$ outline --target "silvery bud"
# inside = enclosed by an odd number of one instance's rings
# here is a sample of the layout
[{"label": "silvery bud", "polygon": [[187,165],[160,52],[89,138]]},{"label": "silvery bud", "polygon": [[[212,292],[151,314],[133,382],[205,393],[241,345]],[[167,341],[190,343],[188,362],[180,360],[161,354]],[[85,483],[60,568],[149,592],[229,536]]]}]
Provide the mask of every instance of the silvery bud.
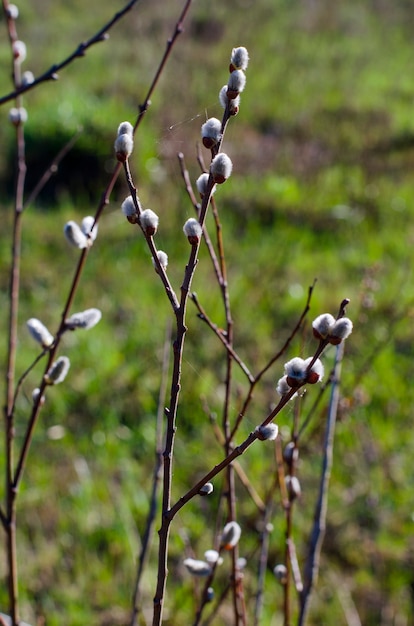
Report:
[{"label": "silvery bud", "polygon": [[221,126],[221,122],[216,118],[212,117],[205,122],[202,126],[201,129],[202,140],[203,144],[206,148],[210,149],[217,145],[220,141],[222,137]]},{"label": "silvery bud", "polygon": [[285,478],[286,487],[288,494],[290,502],[295,499],[301,495],[301,486],[299,481],[297,477],[288,475]]},{"label": "silvery bud", "polygon": [[33,72],[32,72],[28,70],[22,73],[22,84],[23,86],[27,86],[33,83],[35,79]]},{"label": "silvery bud", "polygon": [[[162,268],[166,271],[168,264],[168,256],[165,252],[161,250],[157,252],[158,259],[160,264]],[[155,270],[158,274],[158,268],[155,262],[154,258],[152,258],[152,262]]]},{"label": "silvery bud", "polygon": [[226,524],[223,530],[221,541],[221,547],[226,550],[230,550],[234,548],[237,544],[241,536],[241,527],[237,522],[233,521]]},{"label": "silvery bud", "polygon": [[223,559],[220,555],[218,551],[212,549],[208,550],[204,553],[204,556],[206,560],[210,565],[214,565],[215,564],[220,565],[223,563]]},{"label": "silvery bud", "polygon": [[14,4],[10,4],[7,6],[6,13],[8,18],[11,19],[15,20],[17,19],[19,15],[19,11],[18,7]]},{"label": "silvery bud", "polygon": [[236,116],[239,111],[240,103],[240,96],[238,95],[234,98],[229,100],[228,95],[228,86],[227,84],[222,87],[219,93],[219,101],[221,105],[225,110],[228,105],[230,115]]},{"label": "silvery bud", "polygon": [[213,493],[214,488],[212,483],[208,482],[200,488],[199,492],[198,492],[200,496],[207,496]]},{"label": "silvery bud", "polygon": [[244,47],[237,47],[233,49],[231,55],[229,71],[232,72],[235,70],[246,70],[248,65],[249,59],[249,55],[247,49]]},{"label": "silvery bud", "polygon": [[81,329],[90,329],[96,325],[100,321],[102,314],[100,310],[96,308],[91,308],[81,312],[79,312],[74,314],[65,320],[65,325],[66,329],[70,330]]},{"label": "silvery bud", "polygon": [[135,224],[139,223],[139,216],[135,204],[131,195],[128,195],[124,200],[121,205],[121,209],[123,213],[127,218],[130,223]]},{"label": "silvery bud", "polygon": [[91,245],[96,238],[98,233],[98,224],[95,223],[95,218],[91,216],[86,216],[81,223],[81,230],[89,240]]},{"label": "silvery bud", "polygon": [[202,235],[202,228],[198,220],[194,218],[189,218],[185,223],[183,227],[183,233],[187,236],[188,240],[191,245],[197,245],[199,242]]},{"label": "silvery bud", "polygon": [[278,427],[275,423],[270,423],[264,426],[259,426],[255,429],[258,436],[258,439],[263,441],[268,440],[272,441],[276,439],[278,434]]},{"label": "silvery bud", "polygon": [[49,348],[53,344],[54,338],[53,336],[46,327],[41,321],[35,318],[30,318],[27,322],[27,326],[30,333],[33,338],[44,348]]},{"label": "silvery bud", "polygon": [[[208,188],[209,174],[205,173],[203,173],[197,178],[196,182],[196,186],[201,198],[203,198],[206,193]],[[215,192],[216,188],[216,185],[213,185],[211,193],[211,195]]]},{"label": "silvery bud", "polygon": [[12,46],[13,56],[16,61],[20,63],[24,61],[26,57],[27,53],[27,51],[26,46],[24,42],[20,40],[15,40],[12,44]]},{"label": "silvery bud", "polygon": [[224,153],[218,153],[211,162],[210,169],[213,179],[214,183],[220,184],[224,183],[230,176],[232,172],[232,167],[233,167],[231,159]]},{"label": "silvery bud", "polygon": [[45,376],[45,382],[49,385],[53,385],[61,383],[65,378],[69,370],[70,366],[70,362],[69,358],[65,356],[61,356],[52,364]]},{"label": "silvery bud", "polygon": [[39,402],[39,406],[43,406],[45,402],[46,399],[44,395],[43,395],[40,397],[40,388],[35,388],[32,392],[32,396],[33,404],[35,404],[38,402]]},{"label": "silvery bud", "polygon": [[227,98],[232,101],[235,98],[244,90],[246,82],[246,77],[243,70],[235,70],[230,74],[227,86]]},{"label": "silvery bud", "polygon": [[73,221],[70,221],[65,224],[64,229],[64,233],[66,238],[70,244],[80,249],[88,248],[88,239],[87,237],[77,223]]},{"label": "silvery bud", "polygon": [[157,231],[158,226],[159,222],[159,218],[157,214],[150,209],[146,209],[141,213],[139,217],[139,221],[143,230],[147,236],[153,236]]},{"label": "silvery bud", "polygon": [[276,578],[280,584],[285,585],[287,582],[287,576],[288,574],[286,566],[283,564],[279,564],[277,565],[276,565],[273,571]]},{"label": "silvery bud", "polygon": [[9,121],[16,127],[27,122],[28,118],[28,114],[26,109],[23,107],[12,107],[9,111]]},{"label": "silvery bud", "polygon": [[212,571],[211,567],[207,562],[190,558],[186,558],[183,562],[188,571],[194,576],[204,577],[210,575],[211,571]]},{"label": "silvery bud", "polygon": [[115,151],[117,160],[123,163],[127,161],[133,150],[134,146],[134,142],[133,137],[128,134],[120,134],[115,141],[114,146]]}]

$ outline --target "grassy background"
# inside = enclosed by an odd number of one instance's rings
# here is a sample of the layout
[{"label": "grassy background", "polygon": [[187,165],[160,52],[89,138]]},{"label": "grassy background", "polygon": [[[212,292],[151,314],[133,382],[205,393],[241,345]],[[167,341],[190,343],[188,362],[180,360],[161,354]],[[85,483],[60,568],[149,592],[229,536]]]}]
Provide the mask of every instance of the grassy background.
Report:
[{"label": "grassy background", "polygon": [[[224,146],[234,161],[234,175],[217,194],[226,241],[237,349],[254,372],[281,346],[303,308],[308,287],[317,278],[310,315],[336,310],[343,296],[352,299],[348,312],[356,327],[347,345],[326,538],[319,583],[312,606],[310,624],[347,624],[346,612],[354,602],[364,626],[412,623],[413,545],[412,455],[413,288],[412,283],[414,123],[412,113],[414,87],[411,78],[413,10],[409,2],[338,1],[239,0],[195,3],[140,132],[132,162],[144,205],[161,215],[157,245],[169,253],[171,281],[178,287],[189,250],[180,228],[192,212],[180,179],[176,153],[183,150],[193,180],[198,174],[194,149],[205,116],[221,116],[216,93],[226,81],[230,48],[244,44],[252,55],[241,110],[229,127]],[[123,218],[118,207],[126,192],[121,180],[101,223],[99,237],[90,256],[75,308],[100,307],[104,320],[89,334],[73,333],[63,346],[73,365],[66,384],[51,390],[35,439],[20,497],[19,534],[22,616],[34,624],[100,625],[127,624],[136,557],[148,504],[163,341],[170,312],[141,237]],[[27,109],[28,191],[63,144],[82,126],[84,132],[56,175],[27,214],[24,231],[18,372],[22,372],[37,352],[27,334],[24,320],[39,316],[52,330],[56,327],[77,257],[61,236],[64,223],[94,212],[113,165],[112,145],[118,122],[135,118],[182,3],[156,0],[140,3],[112,32],[109,41],[96,47],[61,73],[59,81],[46,84],[24,97]],[[177,447],[174,496],[178,497],[205,468],[205,448],[209,465],[222,457],[200,404],[200,397],[219,413],[224,363],[220,347],[190,309]],[[29,48],[24,68],[40,73],[96,31],[123,4],[99,1],[65,3],[21,0],[18,32]],[[166,624],[187,624],[193,608],[192,582],[180,564],[189,543],[198,556],[211,546],[215,499],[209,511],[205,502],[194,501],[181,513],[172,537]],[[13,129],[7,125],[8,105],[2,107],[0,170],[1,198],[1,337],[5,337],[13,175]],[[299,471],[304,493],[297,510],[295,539],[302,557],[316,492],[324,414],[320,412],[306,438]],[[270,570],[282,558],[283,524],[279,508],[274,516],[263,624],[281,624],[281,593]],[[218,293],[204,251],[193,287],[217,324],[224,323]],[[273,478],[273,451],[253,448],[241,462],[263,497]],[[275,401],[274,386],[283,369],[283,360],[266,377],[240,435],[249,432]],[[254,509],[241,490],[239,506],[246,555],[254,552],[259,532]],[[17,410],[18,438],[27,418],[31,389],[39,383],[35,373],[26,384]],[[9,54],[3,22],[0,64],[4,92],[8,92]],[[313,350],[310,334],[305,332],[287,356]],[[155,574],[151,567],[145,581],[146,605],[150,614]],[[292,409],[283,412],[279,422],[285,435],[292,421]],[[254,592],[254,559],[245,580],[250,598]],[[5,586],[0,583],[0,606],[6,606]],[[4,577],[4,558],[0,559],[0,577]],[[224,611],[217,623],[228,623]],[[315,394],[305,400],[305,412]]]}]

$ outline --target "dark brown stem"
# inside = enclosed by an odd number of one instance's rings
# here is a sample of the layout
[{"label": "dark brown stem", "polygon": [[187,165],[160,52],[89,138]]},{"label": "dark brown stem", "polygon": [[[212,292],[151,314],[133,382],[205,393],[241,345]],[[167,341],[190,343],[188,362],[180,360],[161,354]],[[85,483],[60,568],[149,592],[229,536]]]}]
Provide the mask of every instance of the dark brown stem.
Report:
[{"label": "dark brown stem", "polygon": [[[309,544],[310,548],[305,567],[304,587],[300,597],[300,612],[298,626],[305,626],[309,609],[311,594],[318,575],[320,554],[326,526],[326,521],[329,483],[333,459],[333,450],[334,436],[339,399],[339,388],[342,358],[344,353],[344,341],[337,346],[334,371],[334,378],[332,382],[330,402],[328,412],[324,445],[324,451],[318,500],[316,506],[314,516],[314,522]],[[343,302],[341,306],[342,314],[345,306]]]},{"label": "dark brown stem", "polygon": [[148,557],[152,539],[157,508],[157,500],[161,480],[163,459],[162,452],[163,428],[164,407],[167,388],[167,379],[170,353],[171,339],[171,324],[168,324],[164,345],[161,381],[158,404],[156,435],[155,458],[152,487],[149,511],[145,530],[142,541],[142,545],[139,557],[136,581],[133,597],[133,608],[130,626],[137,626],[137,621],[141,608],[141,580]]}]

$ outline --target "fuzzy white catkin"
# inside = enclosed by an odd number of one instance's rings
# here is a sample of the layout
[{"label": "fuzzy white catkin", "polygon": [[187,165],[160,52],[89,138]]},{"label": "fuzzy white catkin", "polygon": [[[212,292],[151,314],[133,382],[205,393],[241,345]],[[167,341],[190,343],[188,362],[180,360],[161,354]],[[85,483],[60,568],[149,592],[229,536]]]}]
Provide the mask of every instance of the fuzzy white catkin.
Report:
[{"label": "fuzzy white catkin", "polygon": [[136,215],[136,208],[131,195],[128,195],[124,200],[121,205],[121,209],[123,213],[126,217],[130,217],[134,215]]},{"label": "fuzzy white catkin", "polygon": [[221,545],[224,549],[229,550],[236,546],[241,536],[241,528],[239,524],[235,521],[231,521],[225,525],[223,531],[221,539]]},{"label": "fuzzy white catkin", "polygon": [[221,139],[222,135],[221,128],[221,122],[216,118],[212,117],[207,120],[201,127],[201,133],[203,144],[206,148],[210,149],[214,147]]},{"label": "fuzzy white catkin", "polygon": [[234,98],[244,90],[246,83],[246,77],[243,70],[235,70],[230,74],[227,87],[228,90],[227,95],[230,99]]},{"label": "fuzzy white catkin", "polygon": [[218,184],[221,184],[227,180],[230,176],[232,172],[232,162],[228,155],[224,153],[218,153],[211,162],[210,169],[214,182]]},{"label": "fuzzy white catkin", "polygon": [[249,55],[247,49],[241,46],[239,47],[233,48],[231,55],[230,64],[231,62],[231,68],[235,69],[246,70],[248,65],[249,59]]},{"label": "fuzzy white catkin", "polygon": [[26,44],[23,41],[19,40],[15,40],[12,45],[13,55],[15,60],[19,63],[23,62],[26,58],[27,54]]},{"label": "fuzzy white catkin", "polygon": [[191,244],[197,244],[201,237],[202,233],[202,228],[200,224],[197,219],[193,218],[189,218],[185,223],[183,227],[183,231],[186,236]]},{"label": "fuzzy white catkin", "polygon": [[64,233],[66,238],[70,244],[80,249],[86,248],[88,244],[88,240],[86,236],[82,231],[78,224],[74,221],[70,221],[65,224],[64,229]]},{"label": "fuzzy white catkin", "polygon": [[92,241],[96,239],[98,232],[98,224],[95,224],[95,219],[91,216],[86,216],[82,221],[81,225],[81,229],[84,234]]},{"label": "fuzzy white catkin", "polygon": [[92,328],[101,321],[102,314],[100,310],[96,308],[91,308],[81,312],[77,312],[65,320],[65,324],[66,328],[72,330],[79,329],[83,329],[87,330]]},{"label": "fuzzy white catkin", "polygon": [[[168,255],[163,251],[161,250],[157,252],[158,259],[160,264],[162,268],[166,271],[168,264]],[[156,272],[158,273],[158,269],[154,260],[154,258],[152,258],[152,262]]]},{"label": "fuzzy white catkin", "polygon": [[140,215],[139,220],[142,228],[146,234],[151,236],[155,234],[158,228],[159,221],[159,217],[155,212],[150,209],[145,209]]},{"label": "fuzzy white catkin", "polygon": [[53,336],[42,322],[36,318],[30,318],[27,322],[27,327],[32,337],[44,348],[48,348],[53,344],[54,338]]},{"label": "fuzzy white catkin", "polygon": [[190,558],[188,558],[183,561],[183,563],[190,573],[194,576],[198,576],[203,577],[208,576],[211,572],[211,566],[207,562]]},{"label": "fuzzy white catkin", "polygon": [[45,382],[50,385],[55,385],[63,382],[70,368],[70,362],[69,358],[65,356],[61,356],[52,364],[45,376]]},{"label": "fuzzy white catkin", "polygon": [[125,162],[129,157],[132,153],[134,146],[133,136],[125,133],[120,135],[119,135],[115,141],[114,146],[115,151],[117,158],[120,162]]},{"label": "fuzzy white catkin", "polygon": [[131,136],[129,137],[133,137],[133,127],[131,123],[127,121],[124,121],[119,125],[117,133],[117,136],[123,135],[125,134]]}]

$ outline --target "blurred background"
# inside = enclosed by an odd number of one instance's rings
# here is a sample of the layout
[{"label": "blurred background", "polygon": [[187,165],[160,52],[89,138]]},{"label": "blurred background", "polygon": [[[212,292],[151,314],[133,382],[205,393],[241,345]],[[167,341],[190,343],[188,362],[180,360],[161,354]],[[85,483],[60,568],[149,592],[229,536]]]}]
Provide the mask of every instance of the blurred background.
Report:
[{"label": "blurred background", "polygon": [[[230,123],[223,146],[234,162],[233,177],[215,194],[223,225],[235,330],[235,347],[254,373],[283,345],[304,308],[309,287],[317,279],[306,329],[264,379],[239,434],[240,441],[260,422],[277,399],[275,386],[286,360],[299,354],[306,357],[316,348],[308,326],[320,312],[335,313],[344,297],[355,329],[346,346],[326,537],[309,624],[405,626],[413,623],[414,566],[413,437],[412,405],[414,289],[412,285],[414,192],[413,40],[414,6],[405,0],[357,0],[330,2],[326,0],[196,0],[138,134],[131,165],[142,203],[161,217],[156,244],[169,254],[169,278],[178,291],[189,251],[181,226],[193,213],[179,171],[177,153],[182,151],[193,182],[200,173],[195,150],[204,120],[222,115],[217,93],[226,82],[232,47],[247,46],[251,57],[239,114]],[[127,625],[137,556],[147,512],[154,455],[155,428],[165,331],[172,314],[141,235],[121,214],[120,205],[128,191],[121,177],[103,216],[75,304],[75,311],[97,306],[104,313],[100,325],[88,332],[66,336],[63,349],[73,364],[65,383],[50,391],[35,438],[19,500],[18,524],[22,618],[33,624],[109,626]],[[64,222],[94,214],[114,166],[113,144],[119,122],[134,121],[183,5],[182,1],[141,1],[110,33],[110,37],[61,72],[58,81],[45,83],[26,95],[27,195],[60,149],[82,128],[79,138],[53,178],[26,212],[23,239],[18,375],[36,358],[37,348],[24,326],[28,317],[38,317],[55,331],[79,254],[63,238]],[[225,358],[219,344],[190,305],[181,408],[179,414],[173,499],[178,497],[221,456],[204,407],[220,416]],[[17,29],[29,52],[22,68],[38,75],[68,55],[123,7],[123,1],[20,1]],[[165,624],[187,624],[194,610],[193,583],[181,564],[190,547],[198,557],[211,546],[216,498],[193,502],[180,515],[173,530]],[[15,170],[15,131],[8,121],[9,104],[1,107],[0,144],[0,280],[2,353],[6,355],[7,293]],[[317,489],[326,409],[321,406],[303,437],[299,470],[303,494],[296,510],[294,538],[303,563]],[[271,573],[283,556],[283,512],[276,493],[262,624],[282,625],[282,592]],[[193,286],[203,306],[218,325],[225,323],[219,293],[204,249]],[[274,454],[270,446],[251,449],[240,462],[262,498],[274,478]],[[238,508],[246,555],[254,553],[260,533],[255,507],[241,490]],[[17,409],[17,441],[21,438],[41,369],[27,379]],[[0,56],[2,95],[12,90],[5,18],[1,19]],[[155,572],[153,559],[144,583],[146,618],[151,614]],[[278,419],[282,434],[288,440],[294,410],[289,406]],[[6,607],[4,556],[0,547],[0,607]],[[252,602],[255,588],[255,561],[244,578]],[[247,385],[240,374],[239,389],[232,406],[235,417]],[[303,403],[304,416],[317,392],[311,390]],[[214,623],[229,623],[224,610]],[[334,352],[323,357],[328,369]]]}]

